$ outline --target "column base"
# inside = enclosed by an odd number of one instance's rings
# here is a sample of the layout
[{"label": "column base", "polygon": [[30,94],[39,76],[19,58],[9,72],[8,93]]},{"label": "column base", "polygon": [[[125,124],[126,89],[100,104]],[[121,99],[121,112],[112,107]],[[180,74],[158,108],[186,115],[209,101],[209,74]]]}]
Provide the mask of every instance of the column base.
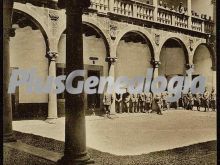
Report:
[{"label": "column base", "polygon": [[3,141],[4,143],[15,142],[17,141],[13,134],[14,133],[9,133],[11,134],[4,134],[3,137]]},{"label": "column base", "polygon": [[59,161],[58,159],[57,165],[81,165],[94,164],[95,162],[95,161],[91,159],[87,154],[86,156],[84,156],[80,158],[72,159],[72,157],[70,156],[63,156]]},{"label": "column base", "polygon": [[57,119],[58,118],[49,118],[49,117],[44,121],[47,123],[51,124],[55,124]]}]

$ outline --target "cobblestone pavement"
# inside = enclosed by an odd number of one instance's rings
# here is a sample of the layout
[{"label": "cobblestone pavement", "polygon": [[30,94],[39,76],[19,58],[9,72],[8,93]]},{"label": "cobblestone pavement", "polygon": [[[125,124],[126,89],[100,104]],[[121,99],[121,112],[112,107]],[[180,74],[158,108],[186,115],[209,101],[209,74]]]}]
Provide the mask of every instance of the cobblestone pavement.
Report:
[{"label": "cobblestone pavement", "polygon": [[[118,155],[139,155],[145,153],[170,149],[213,140],[216,140],[216,112],[202,112],[178,110],[171,110],[169,111],[165,111],[163,115],[149,114],[123,114],[115,116],[111,119],[97,116],[92,116],[86,117],[87,146],[100,151]],[[29,133],[62,141],[64,141],[64,118],[57,119],[55,124],[49,124],[45,121],[37,120],[13,121],[13,129],[20,132]]]}]

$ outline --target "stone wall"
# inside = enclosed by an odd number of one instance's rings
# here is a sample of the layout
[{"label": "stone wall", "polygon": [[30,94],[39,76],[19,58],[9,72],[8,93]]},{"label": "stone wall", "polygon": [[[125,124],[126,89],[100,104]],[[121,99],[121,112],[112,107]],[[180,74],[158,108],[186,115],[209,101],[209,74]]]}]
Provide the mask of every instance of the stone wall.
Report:
[{"label": "stone wall", "polygon": [[[28,69],[35,68],[39,77],[43,78],[44,80],[47,78],[48,74],[48,59],[45,57],[46,53],[46,48],[45,44],[44,39],[40,30],[33,30],[29,27],[24,27],[26,28],[20,28],[16,30],[16,34],[14,38],[13,36],[10,41],[10,53],[11,67],[17,67],[20,69]],[[48,95],[46,94],[28,94],[25,89],[25,86],[21,86],[20,88],[19,86],[19,103],[47,103],[48,101]]]},{"label": "stone wall", "polygon": [[152,67],[150,63],[151,59],[151,55],[149,47],[145,44],[129,42],[125,42],[122,40],[121,42],[120,40],[117,50],[117,54],[118,60],[116,63],[116,69],[115,71],[116,77],[122,76],[126,76],[131,78],[137,76],[143,76],[145,77],[147,72],[147,68],[151,68]]},{"label": "stone wall", "polygon": [[162,48],[160,55],[160,58],[161,64],[159,68],[159,75],[179,75],[177,74],[184,75],[185,73],[185,68],[186,60],[183,49],[181,48]]},{"label": "stone wall", "polygon": [[216,85],[216,76],[213,74],[211,73],[213,72],[211,68],[212,66],[212,62],[210,57],[211,57],[209,50],[204,45],[200,45],[197,49],[195,53],[193,61],[195,66],[195,70],[194,75],[202,75],[206,77],[206,83],[208,88],[210,89]]}]

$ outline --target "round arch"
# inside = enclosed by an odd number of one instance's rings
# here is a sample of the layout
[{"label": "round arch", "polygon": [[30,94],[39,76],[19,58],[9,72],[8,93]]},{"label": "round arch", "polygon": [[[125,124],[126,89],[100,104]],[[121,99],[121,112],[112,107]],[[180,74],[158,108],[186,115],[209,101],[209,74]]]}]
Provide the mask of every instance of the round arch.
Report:
[{"label": "round arch", "polygon": [[184,43],[179,38],[173,37],[171,37],[162,42],[164,43],[162,44],[159,52],[159,59],[161,63],[161,64],[159,67],[159,75],[164,75],[168,76],[168,79],[175,75],[184,75],[185,73],[186,68],[186,64],[189,64],[189,56],[188,51]]},{"label": "round arch", "polygon": [[200,42],[196,44],[195,47],[193,54],[193,59],[194,57],[196,52],[200,46],[205,46],[209,51],[211,57],[210,57],[212,61],[212,69],[215,70],[216,68],[216,57],[214,49],[209,45],[207,43],[203,42]]},{"label": "round arch", "polygon": [[44,38],[47,50],[48,51],[49,51],[50,43],[48,37],[50,33],[49,32],[47,29],[46,25],[41,21],[43,19],[38,18],[40,17],[36,15],[32,12],[28,10],[22,9],[24,8],[19,6],[21,5],[15,2],[15,4],[13,10],[13,14],[16,13],[22,14],[23,15],[33,22],[40,30]]},{"label": "round arch", "polygon": [[[117,43],[118,42],[117,46],[115,47],[116,51],[115,55],[118,59],[118,60],[115,65],[115,71],[116,77],[122,76],[126,76],[130,78],[135,78],[133,77],[142,76],[140,77],[146,76],[147,70],[148,68],[152,68],[152,59],[154,59],[154,50],[153,45],[152,45],[150,40],[142,32],[134,30],[124,32],[120,34],[120,40],[119,41],[119,37],[115,42]],[[121,36],[123,33],[125,35]]]},{"label": "round arch", "polygon": [[119,43],[125,34],[130,33],[130,32],[133,33],[140,34],[138,35],[142,36],[149,45],[152,55],[152,58],[154,58],[155,54],[156,46],[153,41],[151,34],[145,30],[141,28],[135,27],[128,27],[124,29],[117,35],[115,42],[114,40],[114,54],[116,54],[117,48],[119,44]]},{"label": "round arch", "polygon": [[[10,67],[15,68],[35,68],[38,75],[40,75],[44,80],[48,75],[48,60],[45,56],[49,48],[48,34],[46,30],[43,26],[33,15],[29,15],[32,13],[27,13],[24,11],[14,7],[12,18],[12,24],[15,29],[15,36],[11,38],[10,43],[10,61],[11,59]],[[28,95],[24,88],[19,88],[19,103],[48,103],[48,94],[32,94]]]},{"label": "round arch", "polygon": [[195,70],[193,74],[194,77],[201,75],[205,77],[206,79],[206,85],[210,91],[212,87],[216,87],[216,81],[215,59],[214,55],[215,57],[214,51],[209,45],[205,43],[200,43],[196,48],[194,52],[193,58],[193,62]]},{"label": "round arch", "polygon": [[[103,40],[103,41],[105,45],[107,54],[106,57],[109,57],[110,55],[110,46],[109,42],[107,38],[107,35],[101,30],[102,28],[94,24],[93,22],[89,21],[84,21],[81,23],[93,29],[98,33],[96,34],[99,34]],[[66,28],[62,28],[60,35],[59,33],[60,38],[59,36],[58,42],[59,44],[59,41],[62,35],[66,30]]]},{"label": "round arch", "polygon": [[106,53],[107,51],[106,57],[109,57],[110,55],[110,45],[108,41],[106,36],[101,29],[92,23],[84,21],[83,20],[83,24],[88,26],[95,30],[101,37],[103,39],[106,49]]},{"label": "round arch", "polygon": [[188,50],[185,43],[183,42],[184,41],[179,38],[175,37],[168,37],[170,38],[165,38],[167,39],[163,41],[159,49],[159,56],[161,53],[161,51],[163,47],[167,41],[172,40],[176,41],[180,46],[181,44],[182,49],[183,48],[186,61],[186,64],[190,63],[189,62],[189,55]]}]

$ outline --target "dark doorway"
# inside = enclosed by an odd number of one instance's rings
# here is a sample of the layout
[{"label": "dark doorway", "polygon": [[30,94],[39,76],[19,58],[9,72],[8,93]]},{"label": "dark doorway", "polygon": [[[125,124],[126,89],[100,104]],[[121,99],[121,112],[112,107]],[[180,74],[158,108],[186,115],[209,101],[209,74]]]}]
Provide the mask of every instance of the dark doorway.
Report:
[{"label": "dark doorway", "polygon": [[[87,97],[87,102],[88,108],[92,108],[92,107],[96,109],[100,109],[100,94],[96,93],[97,94],[88,94]],[[94,70],[88,70],[88,77],[95,76],[99,78],[100,78],[100,71]],[[93,88],[98,90],[98,84],[96,87]]]}]

